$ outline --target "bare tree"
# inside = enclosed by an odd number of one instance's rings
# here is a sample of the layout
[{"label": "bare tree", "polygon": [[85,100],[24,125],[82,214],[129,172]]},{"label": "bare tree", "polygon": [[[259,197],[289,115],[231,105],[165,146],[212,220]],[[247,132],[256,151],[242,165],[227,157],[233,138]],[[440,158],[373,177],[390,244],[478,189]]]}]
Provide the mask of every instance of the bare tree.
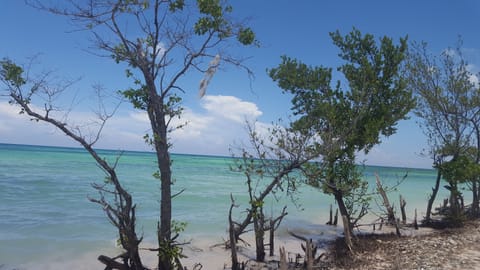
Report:
[{"label": "bare tree", "polygon": [[[93,186],[100,194],[100,199],[90,198],[91,201],[100,204],[104,210],[109,220],[117,229],[121,246],[125,249],[125,253],[116,258],[123,258],[123,264],[117,262],[112,258],[102,255],[98,258],[108,266],[127,269],[144,269],[139,253],[139,245],[142,240],[136,233],[135,224],[136,220],[135,211],[135,205],[129,192],[124,189],[115,170],[119,158],[112,164],[98,154],[94,148],[95,143],[100,139],[100,135],[107,120],[113,116],[117,106],[109,113],[100,99],[99,109],[96,113],[97,117],[97,131],[92,134],[83,134],[82,129],[78,126],[67,123],[65,119],[58,117],[59,109],[53,102],[59,96],[67,90],[72,83],[68,81],[53,84],[50,72],[44,73],[36,78],[31,78],[29,70],[25,72],[23,68],[7,59],[0,61],[0,79],[6,87],[5,92],[10,99],[10,103],[20,106],[20,113],[28,115],[32,120],[45,122],[55,127],[67,136],[79,143],[93,158],[106,175],[106,181],[102,184],[93,184]],[[36,105],[31,102],[39,97],[42,102]],[[98,94],[100,89],[96,88]]]},{"label": "bare tree", "polygon": [[270,128],[268,137],[264,137],[264,134],[260,134],[253,125],[247,123],[247,128],[250,141],[250,146],[241,149],[241,157],[237,158],[232,170],[245,174],[249,198],[249,207],[243,221],[239,222],[230,221],[230,225],[233,229],[234,241],[238,241],[241,234],[245,233],[248,226],[253,224],[255,234],[256,256],[256,261],[264,261],[265,255],[265,246],[264,241],[265,231],[270,230],[272,235],[274,229],[278,227],[283,218],[287,215],[286,207],[281,211],[277,217],[271,217],[270,222],[266,219],[263,209],[265,202],[268,197],[274,197],[283,191],[294,199],[293,195],[299,182],[298,175],[293,173],[300,170],[303,165],[319,155],[315,153],[316,149],[309,146],[311,142],[311,135],[296,133],[291,130],[278,126]]},{"label": "bare tree", "polygon": [[[251,29],[231,20],[232,7],[218,0],[200,0],[194,1],[172,0],[93,0],[79,2],[73,0],[63,1],[57,6],[45,6],[41,1],[31,0],[30,4],[40,9],[68,17],[81,30],[89,31],[92,35],[93,46],[97,49],[94,53],[113,58],[115,62],[129,65],[125,73],[134,80],[135,87],[122,91],[123,95],[130,101],[135,108],[146,111],[150,122],[151,130],[145,137],[155,150],[158,166],[158,177],[161,183],[160,208],[158,231],[158,269],[163,270],[181,268],[177,264],[180,253],[171,234],[177,229],[172,228],[172,195],[171,191],[172,179],[169,132],[179,127],[174,125],[172,120],[181,116],[182,111],[180,94],[187,92],[180,80],[191,71],[207,72],[207,76],[200,86],[200,97],[204,94],[206,85],[218,65],[227,63],[242,67],[249,72],[242,64],[243,59],[232,57],[226,52],[232,44],[248,45],[255,43],[255,36]],[[204,61],[219,58],[216,65],[212,68]]]}]

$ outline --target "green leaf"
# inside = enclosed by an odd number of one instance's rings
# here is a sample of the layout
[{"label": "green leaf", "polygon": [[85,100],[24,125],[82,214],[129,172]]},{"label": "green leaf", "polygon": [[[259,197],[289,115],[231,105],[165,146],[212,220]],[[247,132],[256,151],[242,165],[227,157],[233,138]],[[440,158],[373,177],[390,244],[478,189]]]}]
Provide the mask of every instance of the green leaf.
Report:
[{"label": "green leaf", "polygon": [[250,45],[254,43],[255,39],[255,34],[251,28],[244,28],[240,29],[237,37],[238,41],[244,45]]},{"label": "green leaf", "polygon": [[0,75],[2,78],[4,80],[11,84],[15,87],[19,87],[25,84],[26,80],[22,77],[23,75],[23,68],[17,65],[10,60],[8,59],[3,59],[0,63],[1,67],[0,71]]},{"label": "green leaf", "polygon": [[171,1],[169,5],[169,10],[172,12],[178,11],[183,9],[185,5],[185,4],[184,0],[178,0],[174,1]]}]

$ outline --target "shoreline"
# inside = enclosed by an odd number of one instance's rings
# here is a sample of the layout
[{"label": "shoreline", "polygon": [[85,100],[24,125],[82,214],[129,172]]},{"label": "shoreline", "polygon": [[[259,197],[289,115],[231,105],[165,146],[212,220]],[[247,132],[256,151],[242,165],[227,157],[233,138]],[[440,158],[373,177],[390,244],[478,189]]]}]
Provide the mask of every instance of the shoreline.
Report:
[{"label": "shoreline", "polygon": [[[366,230],[356,234],[354,241],[355,247],[353,256],[348,255],[348,251],[344,243],[343,237],[340,233],[333,239],[313,238],[314,243],[320,246],[316,256],[323,254],[320,265],[321,269],[401,269],[480,269],[480,251],[477,247],[480,240],[480,220],[466,222],[465,226],[457,228],[434,229],[429,227],[421,227],[417,230],[407,225],[401,229],[402,235],[399,237],[395,235],[395,228],[385,225],[381,231]],[[207,259],[207,263],[202,263],[203,269],[215,270],[220,269],[230,269],[230,252],[222,247],[218,247],[196,257],[192,257],[190,261],[184,259],[184,266],[193,269],[188,263],[200,258]],[[278,248],[283,246],[287,252],[287,261],[295,261],[296,254],[305,255],[300,246],[302,241],[293,237],[284,238],[280,237],[276,242],[275,257],[266,256],[266,262],[279,260]],[[254,246],[241,249],[239,261],[252,261],[255,255]],[[252,262],[247,269],[267,269],[265,265]],[[277,269],[275,263],[270,265],[268,269]]]},{"label": "shoreline", "polygon": [[[341,226],[336,227],[339,233],[333,238],[327,238],[323,235],[310,234],[303,232],[296,232],[307,238],[311,238],[320,247],[317,256],[323,253],[321,263],[322,269],[458,269],[480,269],[480,251],[476,248],[480,240],[480,220],[467,222],[465,226],[460,228],[434,229],[422,226],[418,231],[410,227],[402,227],[402,237],[395,236],[393,227],[384,226],[381,231],[366,230],[356,234],[354,256],[346,256],[348,251],[344,245]],[[223,245],[213,246],[222,242],[217,239],[194,239],[191,244],[184,246],[184,253],[189,257],[182,260],[183,266],[191,270],[198,262],[202,265],[201,269],[214,270],[231,269],[230,251],[225,249]],[[107,250],[94,250],[85,254],[79,254],[75,257],[64,257],[60,254],[55,254],[41,262],[31,262],[17,266],[0,264],[0,270],[57,269],[103,269],[103,265],[95,259],[102,254],[115,256],[119,249],[111,249]],[[284,247],[287,252],[287,260],[294,261],[297,254],[304,255],[301,245],[302,241],[292,236],[286,236],[282,235],[275,238],[275,256],[269,257],[267,248],[266,261],[279,261],[279,248]],[[246,247],[242,244],[239,253],[239,261],[249,261],[249,269],[266,269],[254,262],[255,246]],[[142,259],[146,266],[151,267],[156,264],[156,254],[152,252],[142,251]],[[254,244],[253,235],[242,237],[251,244]],[[268,269],[276,269],[272,263]],[[150,243],[144,243],[143,247],[148,247]]]}]

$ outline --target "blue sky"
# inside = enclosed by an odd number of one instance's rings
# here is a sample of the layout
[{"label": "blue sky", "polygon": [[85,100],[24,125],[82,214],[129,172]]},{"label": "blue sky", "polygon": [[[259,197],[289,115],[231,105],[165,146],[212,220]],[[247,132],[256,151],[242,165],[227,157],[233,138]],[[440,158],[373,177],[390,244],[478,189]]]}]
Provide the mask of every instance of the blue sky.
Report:
[{"label": "blue sky", "polygon": [[[345,34],[355,27],[363,33],[370,33],[378,37],[386,35],[396,40],[407,35],[410,41],[426,41],[433,53],[437,54],[455,44],[459,35],[463,38],[466,55],[474,71],[478,72],[480,65],[480,36],[478,32],[478,20],[480,13],[480,2],[475,0],[463,1],[431,0],[377,1],[289,1],[283,0],[271,1],[237,0],[232,2],[235,17],[243,18],[247,17],[261,44],[260,48],[246,48],[232,52],[250,58],[246,63],[255,73],[254,81],[250,81],[244,72],[233,67],[226,67],[216,74],[209,87],[205,98],[198,99],[198,85],[201,74],[192,74],[184,80],[187,93],[183,95],[185,111],[184,119],[189,121],[189,126],[171,135],[174,145],[173,152],[201,154],[229,155],[229,146],[245,140],[244,119],[255,119],[264,127],[276,119],[289,117],[290,98],[283,94],[267,75],[266,70],[279,64],[281,55],[287,55],[311,65],[322,65],[335,68],[340,65],[337,48],[332,44],[328,33],[337,30]],[[124,76],[124,67],[115,64],[111,59],[98,57],[86,51],[90,45],[88,32],[71,32],[73,28],[66,19],[38,11],[25,5],[21,0],[1,0],[0,5],[0,57],[7,57],[20,63],[25,63],[28,57],[38,55],[36,69],[56,70],[56,75],[83,79],[70,90],[82,97],[69,116],[77,124],[93,119],[91,111],[94,107],[89,95],[90,84],[100,83],[107,89],[116,90],[124,88],[131,83]],[[427,141],[413,119],[398,124],[398,133],[388,138],[384,138],[382,144],[374,148],[369,155],[359,157],[368,164],[408,167],[430,167],[431,160],[419,156]],[[0,97],[0,142],[70,146],[76,145],[56,131],[47,126],[31,122],[27,117],[16,114],[16,109],[6,104],[6,99]],[[142,113],[134,110],[127,104],[123,104],[116,116],[107,125],[98,147],[133,150],[148,150],[141,138],[148,130],[148,123]],[[72,98],[73,94],[64,98]]]}]

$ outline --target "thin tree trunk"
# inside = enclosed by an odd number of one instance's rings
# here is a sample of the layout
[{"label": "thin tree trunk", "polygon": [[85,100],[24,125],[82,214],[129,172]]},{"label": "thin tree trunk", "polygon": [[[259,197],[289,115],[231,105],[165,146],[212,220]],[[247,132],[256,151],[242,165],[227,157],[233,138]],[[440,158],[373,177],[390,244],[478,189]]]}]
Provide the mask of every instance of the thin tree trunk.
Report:
[{"label": "thin tree trunk", "polygon": [[351,230],[346,227],[345,226],[346,223],[349,223],[348,217],[343,215],[342,214],[342,218],[344,225],[344,230],[345,242],[348,248],[352,253],[353,251],[353,247],[351,239]]},{"label": "thin tree trunk", "polygon": [[310,241],[306,241],[305,255],[306,265],[306,269],[309,270],[313,270],[314,256],[313,251],[314,249],[313,244],[311,238]]},{"label": "thin tree trunk", "polygon": [[274,256],[274,249],[275,247],[274,242],[275,224],[274,220],[272,219],[270,220],[269,241],[269,254],[270,256]]},{"label": "thin tree trunk", "polygon": [[450,185],[451,189],[450,190],[450,216],[456,220],[459,216],[460,212],[460,207],[458,197],[458,189],[456,183],[451,182]]},{"label": "thin tree trunk", "polygon": [[232,193],[230,196],[231,198],[231,204],[229,212],[229,218],[228,216],[229,222],[229,239],[230,243],[231,255],[232,270],[239,270],[239,265],[238,260],[236,243],[237,239],[236,240],[234,224],[232,217],[232,213],[233,207],[236,207],[234,201]]},{"label": "thin tree trunk", "polygon": [[406,202],[404,198],[400,195],[400,199],[399,200],[401,212],[402,218],[402,223],[405,224],[406,224],[406,212],[405,208],[406,206]]},{"label": "thin tree trunk", "polygon": [[171,250],[171,213],[172,209],[171,202],[171,162],[169,152],[169,147],[167,135],[166,113],[164,110],[164,105],[160,97],[157,93],[153,80],[149,80],[149,76],[145,75],[147,86],[149,90],[149,98],[152,100],[149,103],[148,113],[152,129],[154,143],[160,175],[161,186],[160,215],[160,225],[158,229],[158,243],[159,247],[158,266],[158,270],[171,270],[173,259]]},{"label": "thin tree trunk", "polygon": [[265,229],[264,222],[263,208],[259,207],[254,217],[254,230],[255,234],[256,250],[256,261],[261,262],[265,260],[266,251],[265,253],[264,236],[265,234],[264,227]]},{"label": "thin tree trunk", "polygon": [[427,223],[427,224],[431,222],[431,211],[438,192],[439,190],[441,177],[441,173],[439,169],[438,168],[437,175],[435,185],[432,189],[432,193],[428,201],[425,219],[425,223]]},{"label": "thin tree trunk", "polygon": [[384,206],[385,206],[387,213],[388,224],[389,223],[395,225],[396,223],[396,221],[393,209],[390,204],[387,196],[385,190],[384,190],[379,178],[377,174],[376,176],[376,180],[377,188],[378,191],[382,197]]},{"label": "thin tree trunk", "polygon": [[343,224],[344,228],[347,228],[350,234],[353,232],[353,225],[352,225],[350,220],[350,216],[343,200],[343,197],[340,191],[336,191],[334,194],[335,199],[338,205],[339,210],[342,217]]},{"label": "thin tree trunk", "polygon": [[478,193],[478,184],[477,180],[473,180],[472,183],[472,199],[471,212],[472,218],[476,218],[478,215],[479,200]]},{"label": "thin tree trunk", "polygon": [[329,219],[329,221],[325,224],[329,225],[332,225],[333,223],[333,213],[332,204],[330,204]]},{"label": "thin tree trunk", "polygon": [[337,207],[335,214],[333,224],[335,226],[337,226],[338,220],[338,209]]},{"label": "thin tree trunk", "polygon": [[[479,216],[480,208],[480,200],[479,195],[480,189],[479,180],[479,176],[477,176],[477,178],[473,180],[472,193],[473,191],[472,210],[472,214],[473,218],[477,218]],[[476,160],[475,160],[477,164],[480,164],[480,129],[479,122],[474,119],[470,119],[473,125],[475,130],[476,144]]]},{"label": "thin tree trunk", "polygon": [[415,208],[414,223],[413,222],[415,230],[418,230],[417,215],[417,209]]}]

